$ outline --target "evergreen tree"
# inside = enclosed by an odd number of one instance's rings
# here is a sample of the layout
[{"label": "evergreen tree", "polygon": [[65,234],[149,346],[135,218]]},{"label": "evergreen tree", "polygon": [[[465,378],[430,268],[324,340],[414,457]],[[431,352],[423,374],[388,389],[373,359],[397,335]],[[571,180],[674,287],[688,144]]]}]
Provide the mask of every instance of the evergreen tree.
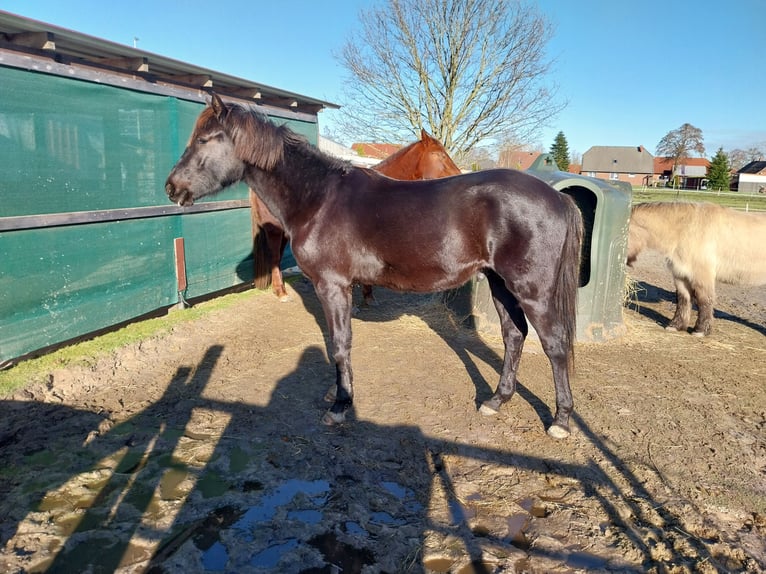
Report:
[{"label": "evergreen tree", "polygon": [[724,152],[723,148],[719,148],[715,155],[712,159],[707,173],[708,181],[708,188],[716,190],[724,190],[728,191],[730,187],[730,167],[728,157]]},{"label": "evergreen tree", "polygon": [[561,171],[567,171],[569,167],[570,161],[569,157],[568,142],[562,130],[557,135],[553,143],[550,148],[550,152],[553,156],[556,164]]}]

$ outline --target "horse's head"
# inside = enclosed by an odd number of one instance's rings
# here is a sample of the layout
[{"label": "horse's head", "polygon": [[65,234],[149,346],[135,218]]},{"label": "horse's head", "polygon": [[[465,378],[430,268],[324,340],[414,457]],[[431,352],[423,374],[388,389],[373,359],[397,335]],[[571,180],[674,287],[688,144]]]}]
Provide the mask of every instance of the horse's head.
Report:
[{"label": "horse's head", "polygon": [[246,164],[235,152],[234,142],[227,128],[227,121],[230,111],[220,97],[214,94],[210,105],[199,116],[185,151],[168,176],[165,188],[169,199],[181,206],[192,205],[195,200],[218,192],[243,179]]},{"label": "horse's head", "polygon": [[636,260],[638,256],[647,246],[647,231],[637,223],[633,219],[629,225],[628,244],[627,249],[626,264],[631,267]]}]

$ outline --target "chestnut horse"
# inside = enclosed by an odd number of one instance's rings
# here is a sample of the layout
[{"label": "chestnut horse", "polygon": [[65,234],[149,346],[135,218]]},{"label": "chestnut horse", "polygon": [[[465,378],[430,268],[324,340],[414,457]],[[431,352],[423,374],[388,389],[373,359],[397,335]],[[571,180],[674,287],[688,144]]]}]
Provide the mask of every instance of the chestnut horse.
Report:
[{"label": "chestnut horse", "polygon": [[500,320],[505,353],[497,391],[480,407],[483,414],[495,413],[516,391],[516,374],[530,320],[552,367],[557,409],[547,433],[556,438],[569,436],[569,421],[573,406],[569,377],[573,362],[580,252],[583,233],[582,217],[573,200],[533,176],[513,170],[488,170],[440,179],[413,181],[395,180],[326,155],[284,125],[277,126],[253,108],[224,102],[214,93],[211,105],[200,112],[187,148],[165,181],[168,199],[184,207],[243,179],[258,195],[289,236],[296,262],[313,284],[324,311],[336,372],[335,401],[322,419],[325,424],[342,423],[353,401],[353,377],[350,359],[351,341],[352,285],[356,282],[406,291],[431,292],[459,287],[480,271],[486,275]]},{"label": "chestnut horse", "polygon": [[[274,293],[282,302],[289,299],[285,288],[280,265],[288,240],[280,224],[251,188],[250,198],[254,227],[259,229],[254,245],[255,288],[267,288],[270,282]],[[407,180],[432,179],[461,174],[460,170],[439,141],[425,131],[421,129],[421,139],[401,149],[371,168],[376,171],[394,179]],[[365,304],[372,304],[374,300],[371,285],[362,285],[362,292]]]},{"label": "chestnut horse", "polygon": [[766,285],[766,213],[748,213],[710,203],[676,202],[654,202],[633,205],[630,221],[627,262],[630,266],[644,249],[654,250],[665,256],[676,287],[677,303],[675,314],[666,329],[670,331],[685,331],[691,322],[692,300],[698,304],[698,315],[692,334],[698,336],[709,335],[712,329],[716,281],[742,285]]}]

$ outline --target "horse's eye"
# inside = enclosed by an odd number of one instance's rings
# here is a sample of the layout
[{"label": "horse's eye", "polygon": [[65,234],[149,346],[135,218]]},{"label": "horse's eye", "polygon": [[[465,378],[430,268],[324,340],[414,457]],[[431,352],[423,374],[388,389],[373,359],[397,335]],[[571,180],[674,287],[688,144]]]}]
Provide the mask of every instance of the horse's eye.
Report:
[{"label": "horse's eye", "polygon": [[197,142],[199,145],[203,145],[206,144],[209,140],[209,138],[205,137],[199,137],[197,138]]}]

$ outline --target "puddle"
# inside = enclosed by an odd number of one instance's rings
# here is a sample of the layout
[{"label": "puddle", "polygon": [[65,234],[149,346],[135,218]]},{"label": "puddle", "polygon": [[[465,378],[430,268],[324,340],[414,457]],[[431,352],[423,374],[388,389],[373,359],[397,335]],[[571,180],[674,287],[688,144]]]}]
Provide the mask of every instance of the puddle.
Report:
[{"label": "puddle", "polygon": [[317,524],[322,521],[323,513],[317,510],[297,510],[288,512],[287,515],[288,520],[296,520],[308,524]]},{"label": "puddle", "polygon": [[509,537],[513,545],[523,550],[529,550],[529,543],[525,531],[529,523],[529,514],[514,514],[508,518],[508,527]]},{"label": "puddle", "polygon": [[423,565],[429,570],[441,574],[448,574],[451,570],[455,562],[453,559],[449,558],[437,557],[433,557],[425,560]]},{"label": "puddle", "polygon": [[291,539],[284,542],[274,544],[268,547],[264,550],[254,555],[250,561],[251,566],[263,568],[275,568],[278,564],[281,558],[288,552],[298,546],[298,540]]},{"label": "puddle", "polygon": [[309,481],[292,479],[287,481],[275,490],[272,494],[264,496],[260,505],[251,508],[245,512],[241,519],[232,527],[241,531],[247,531],[262,522],[271,521],[278,508],[291,502],[296,495],[301,494],[308,496],[311,503],[319,507],[326,503],[330,483],[326,480],[319,480]]},{"label": "puddle", "polygon": [[376,512],[371,512],[370,522],[374,524],[390,526],[400,526],[406,524],[406,520],[402,519],[395,518],[387,512],[378,511]]},{"label": "puddle", "polygon": [[338,571],[344,574],[357,574],[361,572],[364,567],[375,563],[375,558],[373,552],[367,549],[359,549],[349,544],[344,543],[338,540],[335,534],[331,532],[327,532],[309,540],[309,544],[318,550],[323,554],[324,558],[327,563],[337,567]]},{"label": "puddle", "polygon": [[[194,537],[194,543],[202,552],[202,562],[206,571],[212,572],[225,570],[229,559],[229,549],[220,541],[220,531],[230,528],[239,533],[245,542],[252,542],[254,538],[253,532],[261,523],[270,523],[278,508],[291,502],[298,495],[307,496],[309,504],[320,507],[326,503],[329,490],[329,482],[325,480],[306,481],[294,479],[287,481],[270,494],[264,496],[260,504],[245,511],[224,507],[211,514]],[[250,566],[262,568],[275,568],[284,554],[296,548],[299,543],[296,538],[273,543],[263,550],[253,555],[250,560]],[[323,516],[320,510],[309,508],[288,511],[288,519],[302,522],[306,524],[319,524]],[[263,485],[254,481],[251,490],[261,490]]]},{"label": "puddle", "polygon": [[344,531],[348,534],[366,537],[370,534],[362,527],[358,523],[350,521],[346,521],[344,525]]},{"label": "puddle", "polygon": [[226,564],[228,560],[228,552],[225,546],[220,542],[216,541],[208,550],[203,553],[202,560],[202,564],[206,571],[213,572],[225,570]]},{"label": "puddle", "polygon": [[418,502],[414,491],[395,482],[391,481],[384,481],[379,484],[388,492],[404,503],[403,506],[405,510],[410,513],[418,513],[423,510],[423,506]]}]

